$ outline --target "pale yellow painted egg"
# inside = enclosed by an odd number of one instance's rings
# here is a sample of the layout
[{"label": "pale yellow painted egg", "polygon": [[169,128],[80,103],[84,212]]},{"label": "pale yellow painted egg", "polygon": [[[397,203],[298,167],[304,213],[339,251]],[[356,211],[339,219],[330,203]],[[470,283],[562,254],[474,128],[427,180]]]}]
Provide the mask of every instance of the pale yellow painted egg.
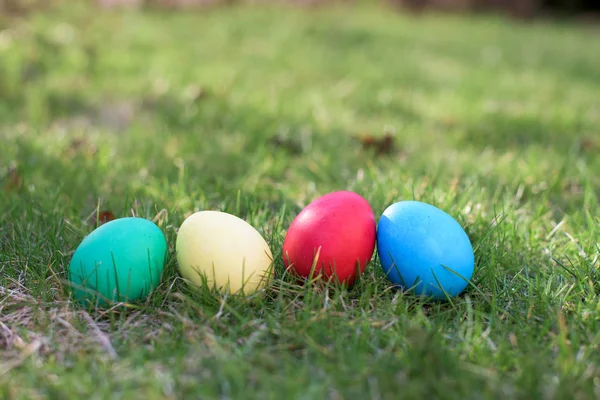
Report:
[{"label": "pale yellow painted egg", "polygon": [[273,257],[267,243],[258,231],[244,220],[227,213],[216,211],[201,211],[189,216],[180,227],[176,243],[177,259],[180,273],[185,280],[200,287],[205,283],[212,289],[234,293],[252,294],[266,285],[272,276],[272,269]]}]

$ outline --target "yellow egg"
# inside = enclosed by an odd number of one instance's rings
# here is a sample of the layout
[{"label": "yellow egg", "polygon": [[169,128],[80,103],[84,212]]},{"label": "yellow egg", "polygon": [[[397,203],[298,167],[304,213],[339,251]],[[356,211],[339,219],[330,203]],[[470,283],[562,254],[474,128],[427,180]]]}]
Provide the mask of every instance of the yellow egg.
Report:
[{"label": "yellow egg", "polygon": [[205,283],[218,290],[225,290],[231,293],[238,293],[251,294],[264,287],[271,277],[273,257],[268,245],[259,232],[245,221],[231,214],[215,211],[200,211],[187,218],[180,227],[176,243],[177,259],[180,273],[185,280],[200,287]]}]

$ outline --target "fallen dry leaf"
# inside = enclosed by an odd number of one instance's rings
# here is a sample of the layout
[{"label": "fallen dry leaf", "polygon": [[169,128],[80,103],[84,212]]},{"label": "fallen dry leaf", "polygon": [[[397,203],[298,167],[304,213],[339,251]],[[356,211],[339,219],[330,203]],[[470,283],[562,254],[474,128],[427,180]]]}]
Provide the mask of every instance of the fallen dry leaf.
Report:
[{"label": "fallen dry leaf", "polygon": [[88,156],[93,156],[97,151],[97,147],[93,144],[89,142],[86,138],[75,138],[71,140],[71,141],[66,151],[66,156],[69,158],[74,158],[77,154],[82,153]]},{"label": "fallen dry leaf", "polygon": [[567,179],[562,183],[562,187],[563,193],[570,195],[582,195],[584,192],[584,188],[581,183],[576,180],[572,179]]},{"label": "fallen dry leaf", "polygon": [[369,150],[373,149],[377,155],[390,154],[395,150],[395,141],[394,136],[390,134],[387,134],[381,137],[377,137],[372,135],[364,135],[358,138],[362,146],[363,150]]},{"label": "fallen dry leaf", "polygon": [[193,103],[197,102],[206,97],[207,93],[204,88],[196,84],[191,84],[185,88],[183,93],[183,97],[186,102]]},{"label": "fallen dry leaf", "polygon": [[134,9],[143,6],[145,0],[97,0],[97,4],[101,7],[106,8],[132,8]]},{"label": "fallen dry leaf", "polygon": [[300,154],[304,151],[300,142],[291,138],[280,135],[276,135],[269,140],[270,145],[276,148],[285,150],[292,154]]},{"label": "fallen dry leaf", "polygon": [[440,122],[444,128],[452,128],[456,126],[456,121],[453,117],[449,116],[445,116],[440,119]]},{"label": "fallen dry leaf", "polygon": [[590,137],[583,137],[580,143],[580,147],[581,151],[588,152],[599,152],[600,150],[600,140]]},{"label": "fallen dry leaf", "polygon": [[115,219],[117,219],[116,218],[112,212],[104,210],[105,211],[100,211],[97,216],[96,225],[99,226],[104,224]]},{"label": "fallen dry leaf", "polygon": [[21,188],[23,184],[23,178],[22,176],[16,167],[9,168],[5,181],[6,180],[4,187],[5,191],[10,191],[17,190]]}]

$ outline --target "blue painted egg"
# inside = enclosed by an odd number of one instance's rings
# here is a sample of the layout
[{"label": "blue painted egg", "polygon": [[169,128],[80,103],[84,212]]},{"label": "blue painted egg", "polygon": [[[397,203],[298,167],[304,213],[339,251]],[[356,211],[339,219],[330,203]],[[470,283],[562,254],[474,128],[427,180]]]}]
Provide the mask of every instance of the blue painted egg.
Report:
[{"label": "blue painted egg", "polygon": [[458,295],[466,288],[474,270],[474,257],[472,245],[466,233],[457,221],[447,213],[431,205],[416,201],[401,201],[390,206],[385,210],[378,223],[377,248],[381,264],[388,278],[392,282],[419,295],[441,299]]}]

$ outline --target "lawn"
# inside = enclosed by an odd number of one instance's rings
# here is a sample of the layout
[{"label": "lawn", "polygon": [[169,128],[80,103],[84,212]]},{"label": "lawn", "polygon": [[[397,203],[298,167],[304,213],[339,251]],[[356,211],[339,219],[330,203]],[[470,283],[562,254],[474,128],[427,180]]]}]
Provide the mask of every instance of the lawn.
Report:
[{"label": "lawn", "polygon": [[[493,16],[407,15],[378,7],[306,9],[237,6],[196,13],[122,12],[91,10],[76,3],[70,7],[17,20],[0,18],[0,397],[7,399],[63,398],[121,399],[218,398],[295,399],[502,398],[591,399],[600,397],[600,212],[600,33],[596,27],[557,21],[517,22]],[[287,227],[304,206],[322,194],[337,190],[354,190],[370,201],[377,219],[390,203],[414,198],[443,208],[462,224],[474,245],[476,265],[472,286],[452,302],[428,302],[393,288],[385,279],[376,255],[357,285],[349,289],[298,284],[282,274],[281,248]],[[108,209],[118,217],[136,215],[154,220],[167,236],[170,257],[160,288],[145,302],[108,310],[82,309],[69,301],[64,289],[69,260],[78,244],[95,226],[95,214]],[[174,246],[178,227],[191,212],[204,209],[222,210],[240,216],[261,231],[274,253],[277,278],[261,298],[224,297],[190,290],[178,277]],[[364,146],[364,136],[377,138],[392,134],[394,146],[384,153]]]}]

